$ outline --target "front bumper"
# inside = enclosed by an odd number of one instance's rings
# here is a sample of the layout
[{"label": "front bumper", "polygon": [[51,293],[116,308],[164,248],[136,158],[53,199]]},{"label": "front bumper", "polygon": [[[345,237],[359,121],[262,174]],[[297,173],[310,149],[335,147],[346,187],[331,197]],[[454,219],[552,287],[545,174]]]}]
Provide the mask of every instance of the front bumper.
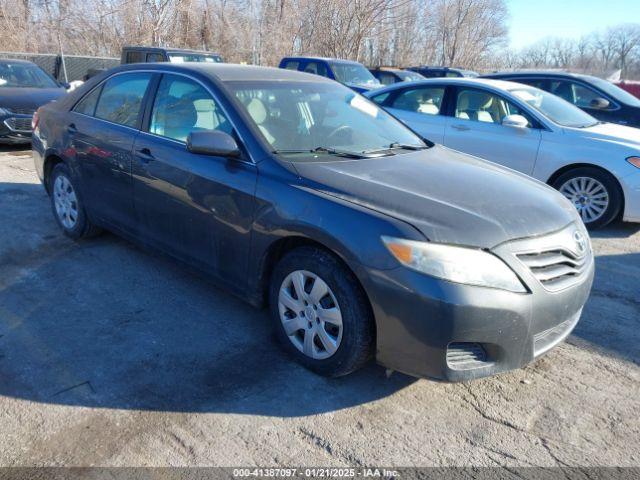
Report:
[{"label": "front bumper", "polygon": [[633,222],[640,222],[640,171],[637,172],[625,177],[620,180],[623,190],[625,200],[625,204],[623,218],[624,221]]},{"label": "front bumper", "polygon": [[388,368],[416,376],[451,381],[466,381],[522,367],[548,351],[570,334],[578,321],[589,294],[594,274],[593,255],[589,247],[580,275],[564,284],[544,286],[531,270],[516,257],[514,248],[525,248],[521,241],[514,244],[504,244],[494,250],[518,275],[530,291],[526,295],[495,289],[456,284],[425,275],[402,267],[392,270],[369,272],[366,289],[369,293],[377,323],[377,361]]},{"label": "front bumper", "polygon": [[30,142],[32,134],[31,123],[33,116],[33,112],[29,111],[21,111],[19,112],[10,112],[7,114],[0,115],[0,143],[17,144],[26,144]]}]

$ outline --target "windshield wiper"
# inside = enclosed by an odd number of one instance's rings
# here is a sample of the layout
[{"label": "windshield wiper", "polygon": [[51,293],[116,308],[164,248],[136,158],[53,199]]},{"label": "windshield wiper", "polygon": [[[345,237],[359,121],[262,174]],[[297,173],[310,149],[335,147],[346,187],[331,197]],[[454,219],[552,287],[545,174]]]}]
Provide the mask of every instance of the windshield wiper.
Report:
[{"label": "windshield wiper", "polygon": [[392,142],[388,147],[384,147],[377,149],[373,150],[369,150],[363,153],[368,153],[387,152],[391,150],[396,150],[400,149],[416,151],[425,149],[430,147],[424,145],[408,144],[397,142]]},{"label": "windshield wiper", "polygon": [[358,152],[339,150],[333,148],[329,148],[320,146],[310,150],[304,150],[302,149],[298,150],[294,149],[288,150],[274,150],[273,153],[278,154],[293,154],[316,153],[325,153],[331,155],[339,156],[347,158],[351,158],[358,159],[367,158],[371,157],[364,152]]},{"label": "windshield wiper", "polygon": [[417,151],[418,150],[422,150],[428,148],[426,145],[404,144],[405,143],[396,142],[392,142],[389,146],[390,149],[402,149],[413,150]]}]

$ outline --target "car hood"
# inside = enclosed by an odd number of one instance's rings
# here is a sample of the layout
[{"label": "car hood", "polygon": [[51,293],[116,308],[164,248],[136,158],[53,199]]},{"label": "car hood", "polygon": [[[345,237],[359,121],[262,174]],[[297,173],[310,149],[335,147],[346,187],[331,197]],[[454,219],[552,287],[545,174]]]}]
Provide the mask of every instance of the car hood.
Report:
[{"label": "car hood", "polygon": [[66,94],[65,88],[14,88],[0,87],[0,108],[19,109],[30,109],[35,110],[41,106]]},{"label": "car hood", "polygon": [[294,163],[299,175],[309,181],[311,188],[375,210],[410,223],[430,241],[486,248],[490,248],[509,240],[548,233],[559,229],[577,219],[576,210],[562,195],[544,184],[501,166],[436,145],[430,149],[384,157],[355,160],[336,158]]},{"label": "car hood", "polygon": [[582,138],[629,145],[640,148],[640,129],[611,123],[599,123],[591,127],[583,128],[570,128],[564,129],[568,134],[581,137]]}]

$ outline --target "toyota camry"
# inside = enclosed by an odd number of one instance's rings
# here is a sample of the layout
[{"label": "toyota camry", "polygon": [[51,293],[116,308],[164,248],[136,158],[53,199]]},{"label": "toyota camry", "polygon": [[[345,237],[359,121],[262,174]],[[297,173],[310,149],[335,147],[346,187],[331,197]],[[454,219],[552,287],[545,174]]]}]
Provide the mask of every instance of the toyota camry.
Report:
[{"label": "toyota camry", "polygon": [[338,83],[318,76],[287,70],[248,66],[197,64],[131,64],[102,73],[59,101],[40,108],[34,120],[33,154],[38,175],[51,199],[52,213],[63,232],[74,240],[94,236],[104,228],[204,270],[222,286],[257,306],[267,306],[281,344],[302,364],[321,375],[338,376],[352,372],[373,357],[388,369],[457,382],[521,367],[560,343],[577,324],[591,287],[595,264],[587,232],[574,206],[562,195],[544,184],[512,170],[429,143],[369,100]]}]

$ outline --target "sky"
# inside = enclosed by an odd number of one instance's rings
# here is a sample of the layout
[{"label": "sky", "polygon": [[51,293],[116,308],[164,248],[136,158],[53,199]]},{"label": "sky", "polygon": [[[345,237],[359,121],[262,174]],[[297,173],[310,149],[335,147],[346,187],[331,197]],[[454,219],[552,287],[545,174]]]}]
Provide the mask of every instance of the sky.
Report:
[{"label": "sky", "polygon": [[519,49],[546,37],[561,37],[577,39],[583,35],[622,23],[640,23],[640,0],[506,0],[510,13],[510,38],[512,47]]}]

